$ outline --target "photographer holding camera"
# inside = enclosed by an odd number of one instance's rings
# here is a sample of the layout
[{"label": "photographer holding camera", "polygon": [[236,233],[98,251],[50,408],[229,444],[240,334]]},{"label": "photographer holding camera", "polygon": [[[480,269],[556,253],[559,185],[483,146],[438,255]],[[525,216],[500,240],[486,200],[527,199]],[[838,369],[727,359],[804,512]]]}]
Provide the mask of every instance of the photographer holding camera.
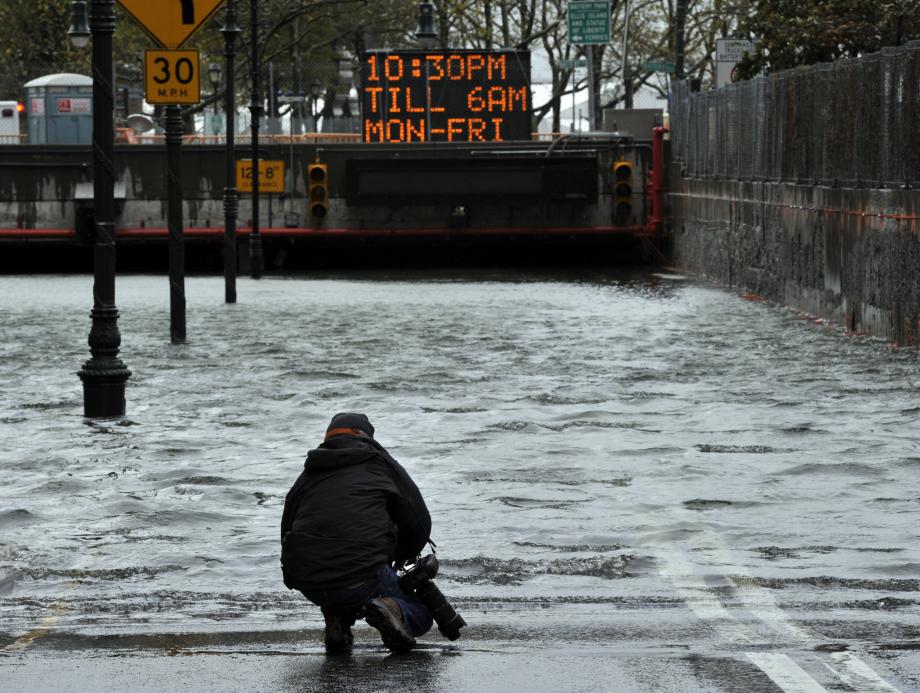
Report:
[{"label": "photographer holding camera", "polygon": [[322,444],[308,453],[304,470],[286,496],[281,527],[282,554],[281,559],[284,582],[289,589],[297,589],[321,609],[325,620],[324,642],[327,654],[343,653],[353,641],[351,627],[359,615],[380,632],[384,645],[393,652],[405,652],[415,647],[415,638],[430,630],[433,616],[414,588],[434,575],[420,570],[408,591],[403,589],[394,567],[414,562],[429,539],[432,519],[417,487],[402,466],[373,438],[374,428],[363,413],[339,413],[332,418]]}]

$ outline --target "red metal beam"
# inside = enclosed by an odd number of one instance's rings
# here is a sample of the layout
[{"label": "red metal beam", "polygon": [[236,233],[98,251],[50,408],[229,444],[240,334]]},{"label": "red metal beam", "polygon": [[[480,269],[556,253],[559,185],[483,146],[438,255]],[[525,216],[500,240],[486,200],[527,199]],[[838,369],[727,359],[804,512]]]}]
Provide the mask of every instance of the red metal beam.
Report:
[{"label": "red metal beam", "polygon": [[645,225],[647,232],[655,237],[660,236],[663,230],[664,216],[665,168],[666,164],[664,160],[664,136],[668,131],[668,127],[654,127],[653,131],[652,152],[652,168],[649,173],[650,190],[649,201],[649,216]]},{"label": "red metal beam", "polygon": [[76,233],[74,229],[58,228],[41,228],[39,229],[0,229],[0,239],[19,239],[23,240],[34,239],[72,239],[76,237]]}]

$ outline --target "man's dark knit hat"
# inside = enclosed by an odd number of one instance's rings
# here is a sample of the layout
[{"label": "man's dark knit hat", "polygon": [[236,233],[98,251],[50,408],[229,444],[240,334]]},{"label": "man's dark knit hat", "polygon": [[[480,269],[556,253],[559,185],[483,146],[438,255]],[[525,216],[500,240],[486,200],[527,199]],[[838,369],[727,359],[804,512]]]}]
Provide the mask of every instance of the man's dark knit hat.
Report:
[{"label": "man's dark knit hat", "polygon": [[373,438],[374,429],[367,416],[361,413],[337,413],[331,420],[327,428],[327,434],[336,429],[359,429]]}]

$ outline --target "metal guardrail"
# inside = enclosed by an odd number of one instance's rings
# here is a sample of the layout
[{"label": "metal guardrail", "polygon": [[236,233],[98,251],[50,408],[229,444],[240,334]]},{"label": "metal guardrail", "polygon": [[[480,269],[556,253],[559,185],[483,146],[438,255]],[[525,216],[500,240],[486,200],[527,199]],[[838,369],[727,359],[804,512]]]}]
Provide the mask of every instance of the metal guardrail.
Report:
[{"label": "metal guardrail", "polygon": [[[274,135],[260,134],[259,141],[268,144],[289,144],[293,143],[322,144],[337,142],[359,142],[361,138],[360,134],[346,133],[308,133],[299,135]],[[165,143],[165,135],[157,134],[137,134],[128,128],[117,128],[116,143],[127,144],[155,144],[160,145]],[[183,144],[202,144],[221,145],[226,143],[226,138],[222,136],[190,134],[183,136]],[[235,144],[240,145],[246,145],[251,143],[251,136],[248,132],[235,135]]]},{"label": "metal guardrail", "polygon": [[[361,134],[349,133],[307,133],[293,136],[287,134],[277,135],[260,134],[260,142],[267,144],[318,144],[341,143],[362,143]],[[116,128],[115,144],[146,145],[165,145],[165,134],[138,134],[129,128]],[[191,134],[183,136],[183,144],[223,145],[227,142],[224,136]],[[557,139],[571,137],[571,133],[559,132],[540,133],[535,131],[532,135],[532,141],[551,142]],[[28,135],[0,135],[0,144],[28,144]],[[247,133],[236,134],[235,142],[237,146],[251,144],[251,135]]]},{"label": "metal guardrail", "polygon": [[[292,136],[287,134],[277,135],[260,134],[260,142],[268,144],[318,144],[341,143],[359,143],[363,140],[361,134],[349,133],[308,133]],[[137,134],[128,128],[118,128],[115,141],[120,144],[160,145],[165,143],[165,135],[153,134]],[[195,144],[220,145],[225,144],[226,140],[225,136],[190,134],[183,136],[183,144]],[[543,133],[533,132],[532,141],[551,141],[563,137],[569,137],[570,133]],[[251,143],[251,135],[247,133],[236,134],[235,141],[236,145],[247,145]]]},{"label": "metal guardrail", "polygon": [[687,81],[674,85],[670,113],[672,156],[683,163],[685,176],[745,180],[785,181],[839,187],[896,188],[916,186],[920,181],[920,139],[916,135],[915,121],[920,110],[920,41],[861,57],[788,70],[707,92],[691,92]]}]

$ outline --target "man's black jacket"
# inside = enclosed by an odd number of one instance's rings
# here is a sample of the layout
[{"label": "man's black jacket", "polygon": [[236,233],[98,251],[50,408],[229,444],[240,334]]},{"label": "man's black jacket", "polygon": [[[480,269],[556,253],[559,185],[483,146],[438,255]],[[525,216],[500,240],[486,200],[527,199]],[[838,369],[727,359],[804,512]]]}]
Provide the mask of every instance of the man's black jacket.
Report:
[{"label": "man's black jacket", "polygon": [[281,525],[282,556],[281,560],[285,583],[289,588],[320,589],[350,586],[370,578],[381,564],[410,560],[418,555],[429,539],[431,528],[430,515],[417,487],[404,469],[375,441],[367,436],[335,436],[308,454],[304,470],[287,495]]}]

